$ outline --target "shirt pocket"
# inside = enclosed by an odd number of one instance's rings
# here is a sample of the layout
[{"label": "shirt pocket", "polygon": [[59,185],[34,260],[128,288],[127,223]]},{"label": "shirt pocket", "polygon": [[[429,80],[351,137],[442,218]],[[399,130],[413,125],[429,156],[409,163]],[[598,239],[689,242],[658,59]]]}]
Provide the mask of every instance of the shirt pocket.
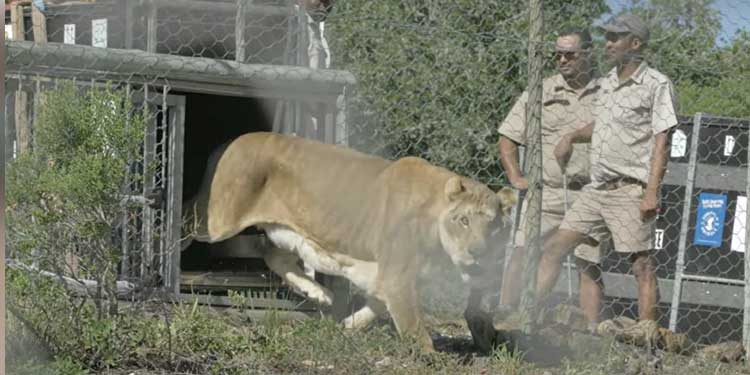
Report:
[{"label": "shirt pocket", "polygon": [[641,126],[645,124],[649,124],[651,120],[651,116],[652,104],[649,98],[644,96],[642,92],[638,91],[633,93],[632,96],[623,98],[617,103],[619,107],[619,114],[615,114],[615,118],[619,117],[620,123],[625,126],[634,127]]},{"label": "shirt pocket", "polygon": [[542,129],[543,135],[550,136],[560,131],[560,124],[565,122],[567,113],[570,109],[570,102],[567,98],[554,97],[543,100],[542,113]]}]

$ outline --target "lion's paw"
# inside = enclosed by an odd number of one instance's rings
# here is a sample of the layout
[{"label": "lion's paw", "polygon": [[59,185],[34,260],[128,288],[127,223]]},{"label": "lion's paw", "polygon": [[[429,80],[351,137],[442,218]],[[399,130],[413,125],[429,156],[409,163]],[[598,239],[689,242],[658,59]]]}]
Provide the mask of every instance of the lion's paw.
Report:
[{"label": "lion's paw", "polygon": [[362,318],[354,317],[356,316],[352,315],[344,319],[342,322],[344,329],[349,330],[354,330],[361,329],[367,326],[369,322],[364,321]]},{"label": "lion's paw", "polygon": [[321,287],[319,288],[313,288],[312,290],[308,290],[306,294],[307,298],[314,301],[319,304],[329,306],[333,305],[333,293],[329,290],[325,288]]}]

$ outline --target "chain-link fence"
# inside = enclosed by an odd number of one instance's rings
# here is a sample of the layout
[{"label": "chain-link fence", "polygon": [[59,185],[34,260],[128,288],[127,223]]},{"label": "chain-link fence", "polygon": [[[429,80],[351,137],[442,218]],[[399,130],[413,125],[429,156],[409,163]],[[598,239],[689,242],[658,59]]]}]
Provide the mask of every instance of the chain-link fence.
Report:
[{"label": "chain-link fence", "polygon": [[[608,3],[594,1],[569,4],[544,3],[547,56],[553,56],[556,36],[567,27],[606,23],[605,5],[615,14],[632,10],[648,22],[651,36],[646,51],[646,61],[672,81],[680,124],[667,134],[670,141],[668,169],[659,194],[661,205],[655,224],[654,255],[660,295],[657,311],[661,325],[689,335],[692,342],[707,344],[741,339],[743,330],[743,242],[744,200],[747,173],[744,119],[748,114],[738,98],[747,94],[736,84],[747,80],[739,54],[747,50],[746,20],[732,10],[742,4],[701,4],[684,2]],[[370,132],[363,138],[395,156],[416,154],[492,185],[507,184],[497,153],[497,129],[526,85],[529,11],[525,2],[513,5],[478,4],[469,6],[439,2],[422,2],[409,6],[348,2],[339,6],[337,17],[358,19],[356,25],[332,26],[333,32],[345,33],[343,39],[331,38],[340,63],[357,75],[361,97],[373,114],[367,120],[353,119],[352,127]],[[638,317],[638,291],[629,256],[616,252],[610,239],[602,247],[605,294],[601,319],[623,316]],[[571,98],[545,91],[542,131],[547,137],[549,151],[555,146],[555,127],[585,125],[586,116],[554,107]],[[695,211],[702,192],[724,195],[723,215],[710,232],[723,235],[715,244],[700,242],[695,232],[706,211]],[[604,76],[612,64],[605,61],[603,33],[594,33],[594,66]],[[572,272],[563,273],[556,290],[577,295],[578,279]],[[550,192],[543,197],[545,208],[551,210],[557,197],[562,208],[563,199]],[[650,149],[636,155],[627,149],[616,157],[639,159],[650,156]],[[603,109],[613,116],[628,109],[618,102]],[[686,140],[694,127],[702,129],[694,144]],[[554,60],[549,58],[545,76],[554,75]],[[733,178],[736,185],[726,185],[726,178]],[[565,206],[572,205],[574,190]],[[581,188],[579,181],[574,181],[575,191]],[[698,155],[690,165],[690,154]],[[634,96],[633,101],[651,98]],[[556,89],[571,89],[560,84]],[[617,130],[610,136],[620,138]]]},{"label": "chain-link fence", "polygon": [[[747,52],[747,19],[735,10],[741,3],[668,1],[640,2],[606,2],[588,1],[563,5],[547,2],[544,6],[547,57],[546,78],[555,75],[555,58],[564,62],[577,57],[575,48],[555,55],[556,37],[571,27],[590,27],[593,34],[592,61],[598,76],[606,76],[613,63],[606,60],[605,35],[591,25],[602,25],[614,14],[633,12],[646,21],[650,33],[644,61],[670,79],[678,119],[668,133],[666,176],[659,190],[660,206],[645,250],[652,247],[659,292],[656,315],[661,325],[687,335],[694,343],[709,344],[743,338],[743,263],[744,199],[747,171],[744,118],[748,116],[739,82],[746,82],[745,62],[739,56]],[[351,116],[352,138],[359,136],[364,145],[352,140],[351,144],[391,156],[418,155],[494,186],[509,183],[497,156],[498,128],[509,114],[519,116],[521,132],[504,134],[521,146],[528,131],[523,106],[516,113],[511,108],[526,86],[529,9],[526,3],[496,5],[485,3],[468,6],[432,1],[403,6],[354,2],[339,4],[335,18],[343,24],[331,24],[335,61],[353,72],[359,81],[357,103],[370,110],[362,119]],[[562,189],[562,177],[551,154],[561,135],[583,125],[595,115],[578,109],[577,102],[594,107],[596,98],[587,103],[586,90],[566,97],[571,84],[561,82],[544,92],[542,129],[547,155],[543,168],[548,188],[542,198],[549,231],[558,225],[588,179],[589,165],[564,177],[570,189]],[[637,319],[639,290],[633,273],[631,255],[616,252],[611,239],[603,240],[601,266],[605,287],[600,320],[626,315]],[[721,239],[711,245],[700,241],[695,233],[706,211],[696,209],[703,192],[724,195],[723,214],[710,230]],[[599,109],[618,120],[616,116],[653,118],[664,115],[652,112],[653,91],[605,105],[599,102]],[[639,142],[625,139],[617,129],[609,135],[621,142],[610,158],[622,159],[629,170],[634,159],[650,169],[651,148],[646,147],[639,154],[629,147]],[[568,272],[562,272],[556,288],[563,296],[579,294],[575,266],[566,261]],[[693,144],[689,134],[695,129],[703,129]],[[607,225],[626,226],[627,218]],[[638,212],[639,199],[627,203]],[[613,148],[616,142],[600,142],[606,148]],[[588,152],[578,161],[588,165]],[[620,236],[636,236],[626,228]],[[520,286],[512,281],[507,291]],[[356,24],[347,24],[346,19],[357,19]],[[646,177],[639,183],[646,189]]]},{"label": "chain-link fence", "polygon": [[[175,267],[189,271],[206,260],[166,249],[176,240],[180,201],[196,192],[209,154],[214,148],[244,132],[270,130],[338,143],[391,158],[414,155],[497,188],[512,185],[498,153],[498,127],[513,120],[513,107],[528,85],[530,9],[526,2],[371,1],[357,0],[339,1],[323,23],[321,9],[308,11],[291,1],[117,1],[13,3],[6,15],[8,45],[6,85],[7,158],[33,147],[34,120],[43,90],[57,80],[74,79],[85,86],[112,80],[151,115],[143,152],[144,163],[154,162],[156,170],[124,194],[144,200],[138,210],[122,213],[130,225],[120,228],[124,277],[140,281],[146,269],[156,270],[168,287],[179,288]],[[592,78],[606,77],[615,60],[607,61],[606,48],[619,40],[596,30],[614,14],[634,12],[650,26],[645,61],[669,80],[676,105],[676,126],[667,129],[667,171],[659,189],[660,206],[649,233],[660,295],[656,301],[658,323],[703,344],[748,338],[746,265],[744,261],[747,182],[747,109],[750,36],[741,1],[633,1],[576,0],[544,2],[544,72],[545,80],[541,102],[521,101],[517,126],[526,134],[526,107],[541,106],[542,166],[542,223],[551,214],[550,235],[574,206],[597,163],[590,152],[602,152],[617,164],[604,172],[615,184],[609,192],[629,186],[648,188],[648,177],[622,171],[651,170],[651,135],[625,141],[619,129],[611,129],[610,139],[618,140],[618,149],[600,139],[572,159],[586,165],[561,174],[552,151],[563,134],[597,118],[597,110],[617,121],[636,123],[647,118],[669,123],[669,116],[653,112],[653,91],[662,75],[636,76],[632,83],[650,88],[608,104],[598,99],[620,88],[616,80],[611,89]],[[639,315],[639,288],[632,271],[632,255],[621,253],[607,236],[602,238],[600,266],[605,287],[600,319]],[[554,289],[564,297],[580,294],[574,258],[569,257]],[[566,80],[580,68],[570,63],[590,54],[592,76],[572,84]],[[606,226],[622,227],[619,240],[634,236],[626,218]],[[589,49],[576,29],[589,27],[594,35]],[[622,209],[639,210],[642,201],[633,197]],[[510,239],[507,252],[518,254],[521,242]],[[526,140],[503,133],[518,148]],[[520,203],[514,221],[520,224]],[[562,34],[575,37],[560,43]]]},{"label": "chain-link fence", "polygon": [[[746,207],[744,201],[747,194],[748,147],[747,142],[748,120],[712,117],[699,114],[693,120],[692,129],[677,129],[672,133],[673,145],[679,145],[686,137],[690,143],[687,165],[675,163],[674,170],[676,176],[680,174],[678,168],[687,167],[684,187],[683,202],[674,202],[674,208],[680,207],[683,211],[681,216],[677,254],[669,259],[675,259],[673,291],[669,323],[670,328],[690,332],[697,341],[702,343],[733,339],[739,340],[743,333],[740,323],[740,312],[747,307],[741,288],[745,283],[743,255],[746,249]],[[663,229],[664,237],[669,230],[674,231],[676,219],[671,220],[665,211]],[[694,294],[715,297],[716,301],[694,301],[689,297]],[[672,208],[672,201],[665,199],[665,206]],[[683,158],[680,152],[675,151],[674,158]]]},{"label": "chain-link fence", "polygon": [[[146,127],[139,159],[131,161],[130,172],[122,190],[123,209],[119,219],[113,223],[111,245],[117,248],[121,260],[118,273],[130,291],[152,292],[154,287],[165,287],[167,291],[208,292],[200,297],[215,304],[230,305],[226,283],[250,290],[254,307],[301,308],[300,302],[279,289],[279,279],[257,264],[257,252],[248,259],[227,262],[225,258],[249,243],[228,241],[210,246],[212,251],[206,252],[206,244],[194,243],[184,252],[180,253],[182,202],[197,193],[210,153],[222,144],[246,132],[269,131],[296,134],[332,143],[343,140],[346,88],[355,82],[350,73],[331,70],[313,70],[316,64],[308,51],[310,40],[317,41],[312,19],[297,5],[285,1],[249,2],[96,1],[92,2],[14,2],[6,6],[7,73],[5,77],[6,89],[7,161],[35,150],[37,119],[46,108],[45,97],[70,80],[82,92],[109,84],[133,101],[132,115],[144,114]],[[9,255],[18,264],[38,266],[78,279],[92,279],[90,270],[78,267],[80,258],[88,254],[75,252],[64,257],[20,250],[25,246],[19,232],[10,232]],[[235,270],[249,268],[255,272],[237,277]],[[61,264],[53,265],[39,260],[51,256]],[[205,278],[206,264],[212,264],[213,275]],[[249,244],[258,247],[259,238]],[[325,54],[317,54],[325,64]]]}]

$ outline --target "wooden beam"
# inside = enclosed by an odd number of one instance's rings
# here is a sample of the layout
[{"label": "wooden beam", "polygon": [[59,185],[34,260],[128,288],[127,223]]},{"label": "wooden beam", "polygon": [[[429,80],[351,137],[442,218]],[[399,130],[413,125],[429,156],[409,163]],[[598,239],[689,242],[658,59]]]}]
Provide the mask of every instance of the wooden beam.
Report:
[{"label": "wooden beam", "polygon": [[22,3],[18,2],[14,2],[10,4],[11,16],[12,36],[12,40],[25,40],[25,24],[23,11],[23,7]]},{"label": "wooden beam", "polygon": [[[6,262],[7,267],[31,274],[36,274],[40,276],[54,280],[64,285],[73,293],[78,296],[89,297],[96,295],[99,287],[98,282],[94,280],[78,279],[42,270],[8,259]],[[116,289],[116,294],[118,298],[129,298],[135,290],[134,284],[124,281],[117,281],[115,285]]]},{"label": "wooden beam", "polygon": [[[28,94],[22,88],[20,84],[15,94],[14,115],[16,130],[16,140],[17,154],[19,155],[25,152],[29,148],[31,135],[29,119],[28,98]],[[25,40],[25,25],[23,9],[23,3],[19,2],[14,2],[10,4],[11,14],[12,40],[19,41]]]},{"label": "wooden beam", "polygon": [[246,55],[245,46],[246,42],[245,38],[246,26],[246,11],[251,2],[248,0],[237,0],[237,11],[235,25],[235,40],[236,38],[235,60],[240,63],[244,63],[246,60]]},{"label": "wooden beam", "polygon": [[81,77],[87,74],[96,79],[119,76],[128,81],[136,80],[140,77],[145,77],[152,81],[157,78],[211,85],[223,85],[260,91],[282,91],[286,93],[311,97],[328,95],[339,96],[344,86],[356,84],[356,80],[350,72],[339,70],[316,70],[305,67],[283,66],[259,64],[241,64],[233,61],[150,53],[136,50],[104,49],[81,45],[66,45],[58,43],[35,44],[31,42],[12,41],[7,44],[7,71],[11,73],[38,74],[52,77],[56,74]]},{"label": "wooden beam", "polygon": [[180,277],[180,283],[185,287],[217,287],[232,288],[261,287],[270,287],[275,285],[269,280],[259,275],[253,275],[224,272],[208,272],[182,271]]},{"label": "wooden beam", "polygon": [[[313,311],[317,310],[316,306],[312,303],[307,301],[302,302],[272,298],[248,298],[246,306],[249,309],[273,309],[280,313],[283,312],[299,314],[302,311]],[[179,301],[190,303],[196,301],[201,304],[206,304],[216,306],[234,307],[235,305],[231,298],[224,296],[185,293],[181,293],[173,297]]]},{"label": "wooden beam", "polygon": [[134,45],[133,36],[133,30],[134,24],[136,20],[134,13],[134,9],[135,3],[132,1],[126,1],[124,7],[125,5],[125,49],[132,49]]},{"label": "wooden beam", "polygon": [[35,5],[31,5],[32,26],[34,41],[38,43],[45,43],[48,41],[47,37],[46,16]]},{"label": "wooden beam", "polygon": [[[681,303],[708,306],[717,306],[738,309],[742,309],[744,301],[743,294],[743,286],[690,280],[686,278],[682,290]],[[603,277],[606,296],[618,298],[632,299],[637,300],[638,296],[637,283],[633,275],[604,272]],[[674,280],[659,278],[658,283],[660,291],[660,304],[671,304]],[[567,293],[568,285],[568,279],[566,273],[562,273],[555,288],[556,293]],[[574,293],[578,292],[578,280],[577,273],[574,273],[571,282]]]},{"label": "wooden beam", "polygon": [[146,51],[151,53],[155,53],[157,49],[158,13],[158,6],[155,1],[150,1],[146,7],[147,11],[147,24],[146,37],[147,35]]},{"label": "wooden beam", "polygon": [[[746,167],[738,167],[708,164],[699,162],[696,166],[695,181],[695,188],[740,191],[744,191],[746,184]],[[669,162],[667,168],[662,184],[669,185],[684,186],[688,170],[688,163]]]},{"label": "wooden beam", "polygon": [[[201,11],[215,13],[232,13],[236,12],[236,4],[225,2],[212,1],[180,0],[155,0],[161,8],[168,9],[188,9],[197,12]],[[256,5],[247,8],[247,13],[262,16],[290,16],[295,14],[293,7],[289,6]]]},{"label": "wooden beam", "polygon": [[22,90],[22,86],[19,85],[18,89],[15,94],[14,113],[14,117],[16,129],[16,152],[18,156],[24,153],[29,149],[31,142],[31,134],[29,120],[28,95],[25,91]]}]

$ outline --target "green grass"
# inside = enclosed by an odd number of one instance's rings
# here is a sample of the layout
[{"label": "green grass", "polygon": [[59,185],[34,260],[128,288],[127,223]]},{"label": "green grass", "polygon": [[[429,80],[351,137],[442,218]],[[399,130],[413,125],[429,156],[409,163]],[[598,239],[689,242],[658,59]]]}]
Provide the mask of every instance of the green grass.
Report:
[{"label": "green grass", "polygon": [[[461,334],[464,329],[457,321],[443,322],[431,318],[431,331],[442,333],[441,341],[455,344],[442,346],[452,350],[424,355],[412,341],[399,337],[390,324],[380,323],[366,330],[349,332],[329,318],[313,318],[301,321],[284,321],[277,312],[272,312],[262,319],[239,316],[204,306],[186,304],[163,310],[171,322],[167,328],[164,315],[141,316],[141,329],[148,329],[150,333],[138,332],[136,326],[129,326],[136,331],[120,332],[122,340],[138,336],[140,344],[137,351],[110,368],[86,369],[85,359],[59,356],[47,367],[35,367],[31,361],[15,361],[15,374],[48,374],[127,373],[138,370],[137,374],[250,374],[255,373],[286,374],[291,373],[318,374],[504,374],[515,375],[580,374],[585,375],[643,373],[648,372],[627,372],[642,369],[648,358],[641,349],[597,338],[591,345],[579,344],[574,355],[552,366],[543,366],[530,363],[526,354],[500,347],[488,355],[481,356],[471,350],[469,337]],[[750,374],[750,370],[742,364],[726,364],[664,354],[659,374],[697,375],[702,374]],[[171,333],[171,344],[167,343],[167,330]],[[9,349],[13,350],[15,343],[9,342]]]}]

